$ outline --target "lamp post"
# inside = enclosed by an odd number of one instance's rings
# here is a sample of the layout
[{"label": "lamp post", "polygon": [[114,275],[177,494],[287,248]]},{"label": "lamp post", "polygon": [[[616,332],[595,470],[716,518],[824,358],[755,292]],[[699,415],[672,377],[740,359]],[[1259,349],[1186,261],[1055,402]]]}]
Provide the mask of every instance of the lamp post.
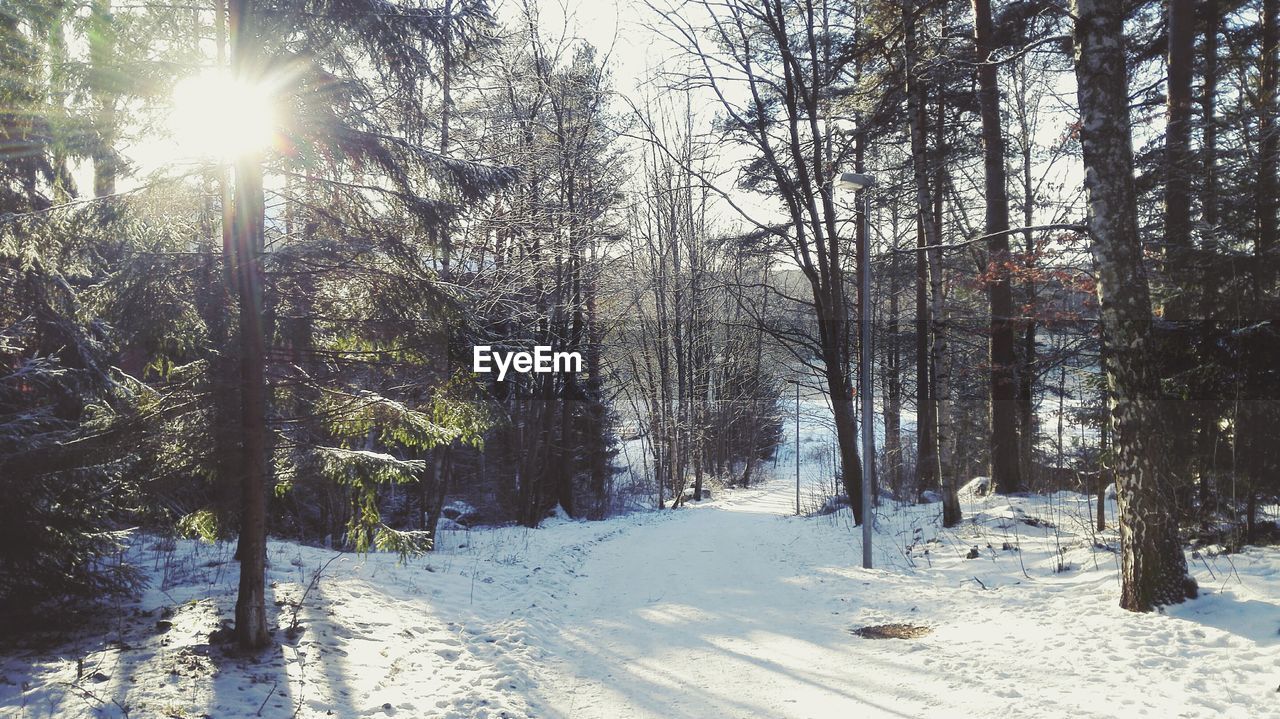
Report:
[{"label": "lamp post", "polygon": [[795,383],[796,394],[795,392],[795,494],[796,516],[800,516],[800,417],[800,384],[798,380]]},{"label": "lamp post", "polygon": [[864,240],[858,250],[860,297],[858,315],[860,331],[859,384],[861,396],[862,444],[864,470],[861,485],[862,509],[862,542],[863,568],[872,569],[872,547],[873,519],[871,487],[875,460],[874,450],[871,357],[870,295],[871,291],[870,246],[870,188],[875,187],[875,176],[857,173],[841,173],[836,184],[841,188],[861,192]]}]

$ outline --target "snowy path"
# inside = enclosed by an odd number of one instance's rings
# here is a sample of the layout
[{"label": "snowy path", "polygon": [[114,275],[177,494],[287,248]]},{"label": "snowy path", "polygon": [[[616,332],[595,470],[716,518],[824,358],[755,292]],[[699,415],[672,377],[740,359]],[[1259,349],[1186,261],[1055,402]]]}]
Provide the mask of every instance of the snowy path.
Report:
[{"label": "snowy path", "polygon": [[[671,515],[666,521],[644,524],[596,548],[582,568],[566,613],[572,623],[562,627],[553,668],[561,677],[544,684],[552,710],[566,717],[643,717],[920,716],[924,709],[895,666],[852,655],[848,616],[834,608],[823,570],[804,552],[813,529],[808,524],[781,516],[794,512],[793,486],[777,481],[765,489],[742,491],[731,500]],[[861,664],[856,684],[850,660]]]},{"label": "snowy path", "polygon": [[[1207,596],[1164,615],[1132,615],[1116,608],[1116,580],[1105,553],[1096,568],[1080,566],[1099,558],[1071,542],[1063,554],[1044,532],[1009,536],[1010,527],[970,527],[965,539],[997,542],[978,560],[965,560],[955,535],[933,544],[932,558],[908,569],[893,536],[913,535],[913,523],[902,516],[883,517],[877,563],[890,569],[867,572],[855,567],[861,550],[846,521],[793,518],[793,484],[781,481],[633,528],[595,546],[578,573],[555,635],[545,642],[553,658],[540,685],[548,716],[569,718],[836,717],[1218,717],[1280,717],[1276,684],[1280,682],[1280,607],[1275,606],[1276,554],[1251,568],[1257,574],[1227,586],[1198,567]],[[934,634],[915,640],[866,640],[849,633],[855,625],[909,621],[934,627]],[[1050,552],[1077,562],[1076,571],[1058,574],[1042,570]],[[1024,562],[1000,550],[1000,535],[1023,545]],[[1261,557],[1255,553],[1235,560],[1246,565]]]}]

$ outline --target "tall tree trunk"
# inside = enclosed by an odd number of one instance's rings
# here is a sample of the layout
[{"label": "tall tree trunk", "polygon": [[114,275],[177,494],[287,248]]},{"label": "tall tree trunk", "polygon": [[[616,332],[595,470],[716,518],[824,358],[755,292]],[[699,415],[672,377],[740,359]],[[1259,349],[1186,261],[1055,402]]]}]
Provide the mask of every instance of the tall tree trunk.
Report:
[{"label": "tall tree trunk", "polygon": [[601,357],[602,335],[596,300],[596,280],[590,273],[585,279],[586,330],[587,342],[585,361],[586,373],[587,412],[584,420],[592,433],[590,440],[588,466],[590,486],[596,502],[597,518],[604,518],[608,511],[607,501],[608,462],[604,432],[606,417]]},{"label": "tall tree trunk", "polygon": [[[1217,147],[1218,122],[1216,112],[1219,75],[1218,65],[1219,31],[1222,20],[1217,0],[1205,0],[1202,5],[1204,28],[1204,76],[1201,100],[1202,109],[1203,141],[1201,165],[1204,175],[1204,186],[1202,195],[1203,245],[1207,261],[1201,263],[1199,319],[1203,328],[1200,334],[1201,353],[1205,358],[1215,351],[1214,327],[1219,279],[1217,267],[1219,221]],[[1201,513],[1206,525],[1213,500],[1212,494],[1213,460],[1219,436],[1218,421],[1220,403],[1208,399],[1208,392],[1202,392],[1198,439],[1199,500]]]},{"label": "tall tree trunk", "polygon": [[94,196],[99,197],[115,194],[119,162],[115,149],[117,130],[116,104],[120,93],[118,60],[114,56],[114,38],[115,30],[111,17],[111,0],[94,0],[91,6],[89,21],[89,50],[91,67],[90,88],[96,110],[95,127],[97,138],[91,154],[94,167]]},{"label": "tall tree trunk", "polygon": [[945,88],[939,86],[935,124],[935,145],[932,166],[934,189],[932,194],[933,206],[933,241],[927,255],[929,267],[931,339],[930,360],[931,396],[934,400],[933,417],[935,421],[939,471],[943,501],[943,526],[955,526],[961,521],[961,512],[957,492],[955,452],[958,440],[952,433],[954,415],[950,391],[950,350],[945,298],[946,289],[944,260],[942,246],[945,189],[948,181],[945,152],[945,125],[946,97]]},{"label": "tall tree trunk", "polygon": [[931,417],[935,452],[931,461],[937,464],[937,469],[929,468],[939,480],[943,496],[943,524],[948,527],[958,525],[961,516],[953,479],[944,459],[947,437],[945,428],[947,420],[946,389],[947,382],[945,324],[943,313],[943,272],[939,229],[934,208],[937,198],[932,195],[926,136],[928,120],[924,87],[918,75],[918,39],[916,33],[915,3],[908,3],[904,9],[904,42],[908,111],[910,130],[913,177],[916,188],[917,221],[923,225],[924,255],[927,260],[930,296],[929,327],[931,337],[929,365]]},{"label": "tall tree trunk", "polygon": [[1167,123],[1165,135],[1165,148],[1164,247],[1169,278],[1179,292],[1166,307],[1166,317],[1175,321],[1186,320],[1191,290],[1187,269],[1191,239],[1191,178],[1193,160],[1191,150],[1191,115],[1195,14],[1193,0],[1170,0],[1168,5],[1167,104]]},{"label": "tall tree trunk", "polygon": [[[1164,230],[1164,273],[1169,293],[1163,307],[1163,317],[1186,330],[1197,300],[1192,269],[1191,177],[1194,170],[1191,143],[1192,82],[1196,17],[1193,0],[1170,0],[1167,9],[1167,86],[1165,147]],[[1197,407],[1189,404],[1186,411],[1168,413],[1167,431],[1180,440],[1170,443],[1169,467],[1178,475],[1189,475],[1194,468],[1196,446],[1191,437],[1195,434]],[[1195,347],[1180,343],[1173,352],[1180,356],[1177,362],[1194,362]]]},{"label": "tall tree trunk", "polygon": [[915,303],[916,318],[915,322],[917,434],[917,450],[916,473],[917,491],[932,490],[940,486],[936,425],[933,415],[933,403],[929,363],[929,325],[928,282],[926,250],[927,242],[923,220],[917,219],[917,248],[915,283],[916,290]]},{"label": "tall tree trunk", "polygon": [[[240,418],[238,353],[232,348],[236,338],[231,328],[233,294],[225,277],[224,256],[218,252],[218,244],[209,242],[200,244],[200,266],[199,283],[193,297],[195,307],[205,327],[209,350],[205,355],[207,363],[210,453],[211,479],[214,509],[221,531],[237,526],[240,507]],[[207,199],[201,217],[200,237],[211,239],[215,226],[212,199]],[[210,182],[205,187],[210,189],[217,184]]]},{"label": "tall tree trunk", "polygon": [[[440,87],[441,93],[440,127],[439,132],[440,152],[443,157],[449,157],[450,141],[450,130],[452,111],[452,92],[454,59],[452,50],[453,8],[452,0],[446,0],[440,11],[442,18]],[[447,219],[440,228],[438,241],[441,254],[441,273],[446,278],[450,276],[451,262],[453,253],[451,228]]]},{"label": "tall tree trunk", "polygon": [[1009,211],[1004,152],[1005,145],[1001,127],[1000,102],[996,65],[991,63],[993,50],[991,0],[972,0],[975,17],[974,35],[978,67],[979,101],[983,140],[988,268],[986,279],[991,317],[990,322],[989,347],[991,411],[990,418],[990,476],[996,490],[1004,493],[1020,491],[1021,485],[1017,410],[1018,391],[1014,345],[1013,303],[1010,279]]},{"label": "tall tree trunk", "polygon": [[1280,0],[1263,0],[1262,51],[1260,61],[1260,85],[1258,114],[1259,160],[1255,199],[1258,218],[1258,233],[1255,245],[1255,254],[1258,261],[1254,263],[1255,302],[1270,292],[1275,280],[1274,266],[1277,259],[1273,256],[1277,237],[1277,166],[1280,159],[1280,139],[1276,125],[1278,65],[1277,49],[1280,44]]},{"label": "tall tree trunk", "polygon": [[[216,169],[217,186],[220,196],[222,281],[212,286],[223,318],[220,325],[210,325],[210,339],[213,347],[220,349],[210,363],[211,383],[215,397],[211,405],[215,459],[216,485],[215,493],[220,515],[230,517],[238,513],[242,493],[240,467],[243,452],[238,425],[242,411],[239,377],[239,355],[238,338],[230,326],[238,291],[239,276],[235,259],[237,255],[233,238],[235,218],[230,169],[224,164]],[[228,21],[226,0],[217,0],[214,19],[217,67],[221,69],[226,67],[228,48]]]},{"label": "tall tree trunk", "polygon": [[[1021,475],[1025,485],[1034,482],[1033,461],[1037,432],[1034,398],[1038,351],[1037,334],[1038,288],[1033,276],[1037,261],[1037,248],[1032,230],[1023,233],[1025,257],[1024,267],[1028,270],[1028,277],[1023,284],[1026,294],[1026,304],[1029,309],[1023,318],[1022,345],[1018,375],[1018,402]],[[1022,189],[1022,218],[1024,227],[1033,227],[1035,218],[1036,187],[1033,175],[1032,153],[1034,133],[1026,105],[1026,74],[1028,70],[1024,64],[1020,75],[1022,87],[1017,97]]]},{"label": "tall tree trunk", "polygon": [[1128,82],[1123,31],[1124,5],[1110,0],[1073,0],[1075,60],[1093,256],[1097,265],[1103,339],[1109,353],[1106,374],[1111,397],[1110,415],[1120,513],[1122,585],[1121,607],[1135,611],[1148,611],[1157,606],[1177,603],[1196,593],[1195,583],[1188,575],[1171,503],[1171,487],[1162,464],[1164,450],[1159,401],[1159,381],[1151,362],[1151,304],[1138,228],[1130,128]]},{"label": "tall tree trunk", "polygon": [[[1280,78],[1280,58],[1276,55],[1280,42],[1280,0],[1262,0],[1261,52],[1259,62],[1260,79],[1257,104],[1258,128],[1258,169],[1255,199],[1257,219],[1257,234],[1254,247],[1255,259],[1252,263],[1253,307],[1262,307],[1272,295],[1276,280],[1277,248],[1277,166],[1280,161],[1280,129],[1277,125],[1278,82]],[[1265,443],[1269,428],[1269,403],[1262,400],[1264,370],[1257,361],[1246,367],[1243,389],[1253,400],[1244,403],[1236,434],[1243,461],[1247,496],[1245,541],[1251,541],[1255,538],[1259,485],[1267,472]],[[1248,321],[1272,319],[1259,314],[1255,309],[1245,314]]]},{"label": "tall tree trunk", "polygon": [[885,399],[884,407],[885,441],[885,457],[888,483],[895,493],[901,490],[902,482],[901,410],[902,388],[901,365],[901,349],[899,333],[900,300],[898,295],[900,290],[900,253],[896,251],[899,226],[899,217],[897,205],[893,204],[891,218],[891,253],[889,275],[889,300],[886,324]]},{"label": "tall tree trunk", "polygon": [[933,201],[933,234],[935,239],[927,255],[929,262],[931,320],[930,375],[932,385],[931,394],[935,403],[933,415],[935,421],[944,526],[955,526],[961,521],[961,512],[957,491],[955,453],[957,439],[952,433],[954,415],[950,391],[950,351],[945,299],[945,275],[942,246],[945,189],[949,180],[945,162],[945,130],[946,90],[940,86],[938,90],[934,156],[932,167],[934,184]]},{"label": "tall tree trunk", "polygon": [[[235,165],[235,221],[233,243],[237,257],[241,352],[242,468],[242,512],[238,553],[241,561],[235,623],[238,643],[243,650],[255,650],[270,643],[265,606],[266,521],[266,492],[269,476],[267,448],[265,361],[266,356],[263,320],[262,254],[264,247],[264,196],[261,157],[251,152],[237,159]],[[231,49],[233,66],[241,81],[254,82],[260,69],[253,0],[230,0]]]},{"label": "tall tree trunk", "polygon": [[53,200],[55,204],[63,204],[70,201],[74,186],[68,163],[67,143],[65,137],[68,120],[67,100],[69,96],[68,75],[69,57],[64,26],[71,11],[65,7],[55,7],[48,20],[47,43],[49,72],[48,81],[48,101],[50,108],[50,125],[52,130],[51,155],[50,159],[53,171],[52,184]]}]

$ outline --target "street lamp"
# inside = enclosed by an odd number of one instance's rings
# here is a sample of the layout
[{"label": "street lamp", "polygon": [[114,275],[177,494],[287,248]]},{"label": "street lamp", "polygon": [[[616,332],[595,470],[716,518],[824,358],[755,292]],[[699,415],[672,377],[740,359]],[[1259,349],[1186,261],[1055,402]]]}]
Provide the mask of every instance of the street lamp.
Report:
[{"label": "street lamp", "polygon": [[875,176],[859,173],[841,173],[835,183],[844,190],[861,191],[864,237],[858,252],[860,292],[859,314],[860,334],[859,382],[861,394],[862,443],[864,470],[861,485],[862,509],[862,540],[863,568],[872,569],[872,530],[873,520],[871,487],[875,460],[874,450],[871,357],[870,297],[871,289],[870,247],[870,189],[875,186]]},{"label": "street lamp", "polygon": [[864,189],[874,187],[876,181],[874,176],[860,173],[847,173],[841,173],[837,181],[837,185],[843,189],[855,191]]},{"label": "street lamp", "polygon": [[800,502],[800,389],[800,382],[796,379],[795,384],[795,492],[796,516],[800,516],[801,511]]}]

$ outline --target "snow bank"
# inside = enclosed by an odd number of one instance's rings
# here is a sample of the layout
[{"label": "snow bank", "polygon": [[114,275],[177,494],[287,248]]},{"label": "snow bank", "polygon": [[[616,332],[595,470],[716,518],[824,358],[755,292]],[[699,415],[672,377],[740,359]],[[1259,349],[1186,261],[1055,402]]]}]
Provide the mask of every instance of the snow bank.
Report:
[{"label": "snow bank", "polygon": [[[403,565],[386,555],[354,556],[277,541],[269,545],[269,607],[277,644],[257,658],[238,657],[221,642],[234,604],[236,570],[231,546],[141,541],[133,551],[152,576],[153,586],[139,601],[104,611],[93,624],[39,647],[6,648],[0,656],[0,716],[115,717],[548,717],[557,718],[834,717],[1231,717],[1250,719],[1276,715],[1276,685],[1280,680],[1280,549],[1251,549],[1237,555],[1192,554],[1189,561],[1204,595],[1164,613],[1137,615],[1119,610],[1115,533],[1094,531],[1092,498],[1068,492],[1016,498],[966,492],[964,523],[951,531],[938,527],[939,506],[882,502],[876,518],[875,570],[860,569],[861,546],[847,507],[825,516],[794,517],[794,481],[782,465],[778,479],[675,511],[638,513],[604,522],[550,521],[545,529],[463,527],[442,521],[440,552]],[[899,623],[930,628],[928,635],[891,641],[858,638],[855,627]],[[816,468],[805,491],[819,497],[827,486]]]}]

